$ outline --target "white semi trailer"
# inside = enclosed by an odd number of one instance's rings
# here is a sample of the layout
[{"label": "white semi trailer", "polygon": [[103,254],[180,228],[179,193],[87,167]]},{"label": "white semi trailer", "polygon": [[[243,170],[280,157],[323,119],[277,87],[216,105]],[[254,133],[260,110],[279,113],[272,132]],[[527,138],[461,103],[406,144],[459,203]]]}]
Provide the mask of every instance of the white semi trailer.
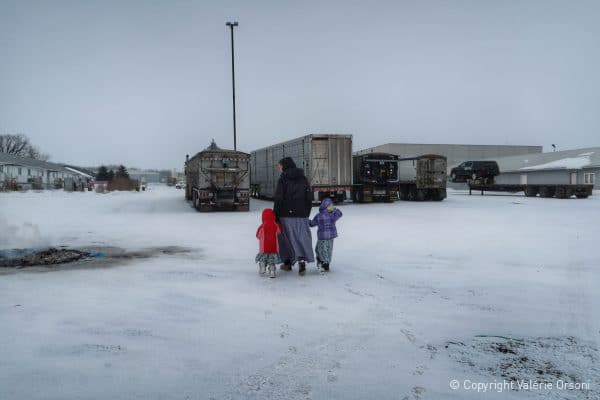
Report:
[{"label": "white semi trailer", "polygon": [[303,169],[313,191],[313,200],[317,202],[328,196],[337,202],[351,198],[352,180],[352,135],[330,134],[312,134],[250,152],[251,166],[251,193],[253,197],[272,199],[275,193],[276,186],[280,175],[276,164],[284,157],[291,157],[299,168]]}]

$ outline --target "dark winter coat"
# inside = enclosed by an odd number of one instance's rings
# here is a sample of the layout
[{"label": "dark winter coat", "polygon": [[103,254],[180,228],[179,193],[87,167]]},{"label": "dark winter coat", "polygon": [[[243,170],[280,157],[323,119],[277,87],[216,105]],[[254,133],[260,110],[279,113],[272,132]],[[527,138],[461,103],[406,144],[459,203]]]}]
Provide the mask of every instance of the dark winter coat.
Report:
[{"label": "dark winter coat", "polygon": [[278,253],[279,251],[278,247],[277,236],[280,232],[280,227],[275,221],[275,215],[272,209],[264,209],[262,213],[262,223],[255,234],[259,241],[259,253]]},{"label": "dark winter coat", "polygon": [[274,197],[274,211],[277,218],[289,217],[296,218],[309,218],[310,212],[312,205],[312,193],[310,185],[302,169],[296,167],[294,162],[291,158],[287,157],[280,161],[283,167],[283,171],[278,181]]},{"label": "dark winter coat", "polygon": [[336,208],[331,212],[326,209],[333,202],[330,198],[325,198],[319,208],[319,213],[309,222],[310,226],[318,226],[317,236],[319,240],[328,240],[336,238],[338,236],[336,226],[336,221],[342,217],[342,212]]}]

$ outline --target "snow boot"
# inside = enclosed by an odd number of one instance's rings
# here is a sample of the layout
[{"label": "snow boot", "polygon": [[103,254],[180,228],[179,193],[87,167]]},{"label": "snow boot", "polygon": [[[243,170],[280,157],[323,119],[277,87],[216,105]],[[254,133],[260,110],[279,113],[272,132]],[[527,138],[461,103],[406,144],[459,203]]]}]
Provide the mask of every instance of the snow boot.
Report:
[{"label": "snow boot", "polygon": [[276,266],[273,264],[268,266],[269,273],[269,277],[272,278],[276,278]]},{"label": "snow boot", "polygon": [[259,265],[259,274],[262,275],[260,276],[265,275],[266,271],[266,264],[264,262],[260,262]]},{"label": "snow boot", "polygon": [[304,276],[306,271],[306,264],[304,260],[300,260],[302,261],[299,261],[299,275]]},{"label": "snow boot", "polygon": [[292,266],[291,262],[287,261],[284,262],[284,263],[280,265],[280,270],[289,271],[291,271],[292,270]]},{"label": "snow boot", "polygon": [[323,263],[321,266],[324,271],[327,272],[329,271],[329,263]]}]

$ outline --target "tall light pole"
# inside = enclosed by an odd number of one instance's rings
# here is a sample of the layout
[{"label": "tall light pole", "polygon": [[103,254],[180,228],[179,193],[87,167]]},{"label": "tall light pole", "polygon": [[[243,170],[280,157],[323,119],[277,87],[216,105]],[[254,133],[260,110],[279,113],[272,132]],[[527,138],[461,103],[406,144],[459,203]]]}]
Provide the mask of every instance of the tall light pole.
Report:
[{"label": "tall light pole", "polygon": [[236,113],[235,90],[235,79],[234,56],[234,27],[238,26],[238,21],[232,22],[226,22],[226,26],[230,26],[231,36],[231,55],[232,77],[232,91],[233,95],[232,99],[233,103],[233,122],[234,144],[234,151],[237,151],[236,123]]}]

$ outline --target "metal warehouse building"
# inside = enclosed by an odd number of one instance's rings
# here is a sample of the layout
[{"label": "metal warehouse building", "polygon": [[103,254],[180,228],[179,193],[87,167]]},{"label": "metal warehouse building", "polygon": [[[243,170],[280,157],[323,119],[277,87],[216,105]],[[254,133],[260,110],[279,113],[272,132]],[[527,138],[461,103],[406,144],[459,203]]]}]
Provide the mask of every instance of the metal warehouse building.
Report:
[{"label": "metal warehouse building", "polygon": [[447,159],[448,171],[453,167],[467,160],[496,159],[502,157],[533,154],[542,152],[542,146],[493,145],[475,145],[453,144],[423,144],[401,143],[388,143],[356,152],[355,154],[363,154],[373,152],[381,152],[394,154],[403,157],[408,157],[417,156],[425,154],[436,154],[445,156]]},{"label": "metal warehouse building", "polygon": [[600,147],[571,150],[509,157],[495,159],[498,163],[500,170],[500,174],[496,179],[497,184],[543,184],[547,183],[562,184],[594,184],[594,189],[600,189],[600,185],[596,180],[600,173]]}]

